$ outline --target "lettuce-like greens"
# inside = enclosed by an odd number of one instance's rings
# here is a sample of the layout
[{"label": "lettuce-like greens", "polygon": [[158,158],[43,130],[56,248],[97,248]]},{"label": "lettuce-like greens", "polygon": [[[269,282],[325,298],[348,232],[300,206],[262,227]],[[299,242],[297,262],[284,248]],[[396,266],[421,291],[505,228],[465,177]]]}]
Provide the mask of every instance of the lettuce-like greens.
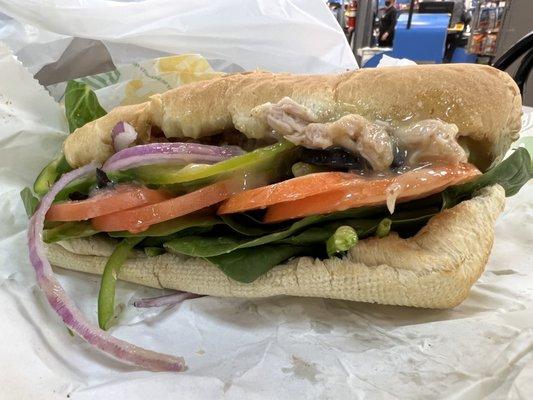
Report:
[{"label": "lettuce-like greens", "polygon": [[37,209],[39,203],[39,199],[34,195],[32,191],[29,187],[25,187],[20,193],[21,198],[24,205],[25,210],[28,217],[30,217],[34,214],[36,209]]},{"label": "lettuce-like greens", "polygon": [[[263,224],[256,214],[238,214],[219,217],[199,217],[189,216],[155,225],[145,232],[134,235],[124,232],[110,233],[114,237],[146,237],[138,246],[147,249],[147,254],[154,256],[166,250],[170,252],[207,259],[233,279],[243,282],[252,282],[273,267],[297,255],[307,255],[317,257],[327,257],[327,242],[341,226],[351,227],[360,239],[373,235],[380,237],[393,230],[403,237],[413,236],[433,216],[443,209],[452,207],[462,201],[470,198],[481,188],[499,183],[505,189],[507,197],[515,194],[533,175],[530,155],[525,148],[518,148],[511,156],[471,182],[451,187],[439,194],[406,203],[399,204],[395,213],[391,216],[385,207],[365,207],[328,214],[307,217],[299,220],[276,224]],[[78,237],[90,232],[89,223],[66,223],[45,231],[45,240],[52,241]]]},{"label": "lettuce-like greens", "polygon": [[100,104],[96,95],[92,89],[86,84],[78,81],[70,80],[67,84],[65,95],[65,109],[67,121],[69,126],[69,130],[71,133],[78,128],[107,114],[107,113]]},{"label": "lettuce-like greens", "polygon": [[[71,80],[68,82],[65,94],[65,111],[70,133],[89,122],[106,115],[106,111],[101,107],[95,94],[87,84]],[[38,176],[33,186],[33,190],[37,195],[42,196],[47,193],[50,188],[62,174],[71,170],[71,168],[63,154],[60,153],[47,165],[43,169]]]}]

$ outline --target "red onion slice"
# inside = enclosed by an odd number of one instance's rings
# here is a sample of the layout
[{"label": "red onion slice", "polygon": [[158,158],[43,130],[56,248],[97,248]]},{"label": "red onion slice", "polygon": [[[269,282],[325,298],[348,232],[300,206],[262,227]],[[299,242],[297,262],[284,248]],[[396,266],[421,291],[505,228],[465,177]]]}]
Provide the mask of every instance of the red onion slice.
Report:
[{"label": "red onion slice", "polygon": [[205,296],[189,292],[177,291],[178,292],[167,295],[151,298],[147,298],[136,300],[133,303],[134,307],[141,308],[145,308],[158,307],[178,304],[188,299],[192,299],[197,298]]},{"label": "red onion slice", "polygon": [[101,169],[107,172],[128,169],[146,165],[170,163],[177,164],[202,163],[215,163],[244,153],[240,148],[234,146],[228,147],[224,147],[191,143],[152,143],[127,148],[116,153],[107,160]]},{"label": "red onion slice", "polygon": [[136,130],[129,123],[122,121],[116,124],[112,131],[111,136],[112,137],[114,150],[117,152],[129,147],[130,145],[134,143],[138,136]]},{"label": "red onion slice", "polygon": [[92,163],[63,175],[58,181],[42,199],[38,208],[30,220],[28,231],[29,252],[30,260],[36,272],[37,283],[43,291],[50,304],[68,327],[92,345],[106,353],[118,359],[152,371],[182,371],[186,369],[184,361],[181,357],[174,357],[141,348],[116,338],[93,325],[87,320],[66,293],[55,276],[46,255],[42,237],[45,216],[58,192],[71,182],[92,173],[97,165]]}]

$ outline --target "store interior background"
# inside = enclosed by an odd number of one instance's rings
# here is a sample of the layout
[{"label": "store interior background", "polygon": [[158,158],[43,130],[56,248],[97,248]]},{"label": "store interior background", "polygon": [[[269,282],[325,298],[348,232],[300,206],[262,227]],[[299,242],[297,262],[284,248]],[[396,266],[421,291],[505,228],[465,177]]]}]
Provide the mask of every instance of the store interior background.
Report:
[{"label": "store interior background", "polygon": [[[419,63],[433,63],[460,62],[492,64],[513,45],[525,35],[533,31],[533,0],[507,0],[503,1],[483,0],[396,0],[395,4],[397,20],[394,30],[394,39],[391,47],[380,46],[380,22],[388,8],[384,0],[331,0],[327,3],[343,30],[360,66],[364,68],[377,65],[382,53],[400,58],[408,58]],[[533,106],[533,79],[529,79],[524,89],[524,105]],[[520,62],[520,58],[506,71],[513,75]]]},{"label": "store interior background", "polygon": [[[388,47],[379,46],[380,22],[387,8],[384,0],[306,0],[326,3],[342,29],[359,65],[364,68],[375,67],[383,53],[398,58],[408,58],[419,64],[455,62],[481,63],[491,65],[522,38],[529,33],[533,34],[533,0],[395,0],[397,13],[392,46]],[[82,37],[75,37],[59,59],[43,67],[35,75],[41,84],[48,85],[71,79],[108,71],[115,68],[105,45],[101,41]],[[17,47],[19,41],[10,17],[0,12],[0,39]],[[524,84],[523,105],[533,106],[533,77]],[[518,60],[506,70],[513,76],[522,59]],[[26,46],[25,51],[32,52],[33,46]],[[125,2],[132,2],[137,0],[119,0]],[[456,14],[457,7],[462,11]],[[533,59],[533,48],[530,55]]]}]

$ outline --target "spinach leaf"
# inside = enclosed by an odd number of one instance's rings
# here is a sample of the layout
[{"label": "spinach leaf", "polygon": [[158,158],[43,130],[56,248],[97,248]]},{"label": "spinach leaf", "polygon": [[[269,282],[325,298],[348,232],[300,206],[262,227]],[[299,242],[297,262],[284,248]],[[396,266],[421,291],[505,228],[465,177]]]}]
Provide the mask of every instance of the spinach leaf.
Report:
[{"label": "spinach leaf", "polygon": [[[389,219],[391,225],[388,232],[393,231],[399,234],[400,237],[405,238],[410,237],[417,233],[428,221],[432,217],[440,211],[437,207],[425,209],[419,215],[411,214],[405,214],[401,216],[389,216],[385,219]],[[380,238],[379,224],[375,228],[374,233]],[[384,219],[380,222],[383,223]]]},{"label": "spinach leaf", "polygon": [[[292,224],[289,228],[282,231],[275,232],[258,237],[252,237],[234,234],[228,235],[208,236],[196,235],[184,236],[165,242],[163,247],[172,253],[178,253],[198,257],[212,257],[233,252],[239,249],[255,247],[273,243],[280,243],[296,245],[306,245],[324,242],[341,226],[345,225],[353,227],[361,238],[373,234],[386,214],[378,218],[372,219],[342,219],[308,229],[294,236],[293,234],[300,231],[307,226],[322,221],[319,219],[310,217]],[[432,216],[438,212],[439,208],[435,207],[413,211],[399,212],[390,217],[393,228],[415,224],[419,227]],[[343,212],[342,216],[348,214]]]},{"label": "spinach leaf", "polygon": [[187,215],[189,216],[180,217],[153,225],[143,232],[137,233],[132,233],[125,231],[113,232],[109,232],[109,236],[114,237],[161,237],[168,236],[181,231],[191,228],[208,228],[223,222],[213,216],[207,215]]},{"label": "spinach leaf", "polygon": [[[68,83],[65,93],[65,112],[70,132],[102,116],[106,115],[106,111],[101,107],[95,94],[87,84],[70,80]],[[50,188],[62,174],[72,169],[63,154],[61,153],[45,166],[38,176],[34,184],[33,188],[36,194],[41,196],[47,193]],[[65,200],[69,197],[64,194],[55,200]]]},{"label": "spinach leaf", "polygon": [[106,115],[106,111],[101,106],[98,101],[97,97],[93,90],[85,83],[70,80],[67,85],[65,93],[65,110],[70,132],[71,132],[87,123]]},{"label": "spinach leaf", "polygon": [[62,223],[54,227],[43,231],[43,241],[46,243],[52,243],[64,240],[92,236],[98,233],[98,231],[93,229],[93,228],[89,221],[82,221],[80,222],[68,222]]},{"label": "spinach leaf", "polygon": [[275,243],[297,245],[308,245],[316,243],[325,243],[328,239],[335,231],[339,227],[343,225],[342,222],[336,222],[328,225],[313,227],[307,229],[300,233],[278,241]]},{"label": "spinach leaf", "polygon": [[275,232],[254,238],[250,238],[239,235],[216,237],[206,237],[198,236],[182,237],[165,243],[164,246],[169,252],[185,254],[190,256],[205,257],[210,257],[231,252],[240,248],[255,247],[283,239],[309,225],[315,220],[312,216],[292,224],[289,228],[282,231]]},{"label": "spinach leaf", "polygon": [[202,237],[204,236],[187,236],[175,239],[165,243],[164,247],[168,252],[183,254],[190,256],[201,257],[211,257],[229,253],[243,247],[251,247],[246,245],[252,242],[247,237],[225,236],[220,236],[216,237],[212,236]]},{"label": "spinach leaf", "polygon": [[355,229],[359,238],[363,238],[372,234],[380,223],[381,219],[373,220],[374,219],[367,220],[361,219],[359,220],[343,220],[337,221],[323,225],[315,226],[305,230],[299,234],[277,241],[276,243],[299,245],[308,245],[318,243],[325,243],[335,232],[340,226],[349,226]]},{"label": "spinach leaf", "polygon": [[191,227],[186,229],[180,230],[166,236],[151,236],[145,237],[143,241],[140,243],[139,247],[163,247],[164,243],[174,240],[178,238],[193,235],[205,234],[211,231],[212,227],[210,226],[202,227],[199,226],[195,227]]},{"label": "spinach leaf", "polygon": [[313,254],[314,250],[308,247],[282,245],[269,245],[256,248],[248,248],[230,252],[232,253],[206,258],[206,259],[214,264],[226,275],[239,282],[248,283],[252,282],[275,266],[294,256],[305,254]]},{"label": "spinach leaf", "polygon": [[511,196],[517,193],[520,189],[529,179],[533,178],[533,169],[530,155],[526,149],[521,147],[516,150],[506,159],[471,182],[460,185],[450,187],[442,193],[443,201],[443,208],[449,208],[472,196],[473,193],[481,188],[495,184],[500,184],[505,190],[506,196]]},{"label": "spinach leaf", "polygon": [[239,214],[230,214],[220,215],[220,217],[226,226],[230,227],[231,229],[240,234],[248,236],[261,236],[278,231],[282,231],[291,225],[286,223],[278,224],[266,224],[248,214],[241,213]]},{"label": "spinach leaf", "polygon": [[21,199],[22,199],[27,216],[30,217],[34,214],[37,208],[39,203],[39,199],[35,196],[34,195],[32,191],[29,187],[25,187],[20,193]]}]

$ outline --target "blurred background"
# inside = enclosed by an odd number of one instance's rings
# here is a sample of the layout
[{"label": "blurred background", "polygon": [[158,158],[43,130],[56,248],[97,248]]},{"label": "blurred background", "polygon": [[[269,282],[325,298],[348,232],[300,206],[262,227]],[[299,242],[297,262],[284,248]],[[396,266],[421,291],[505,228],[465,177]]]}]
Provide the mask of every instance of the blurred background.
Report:
[{"label": "blurred background", "polygon": [[376,67],[385,55],[412,60],[418,64],[463,63],[479,63],[493,65],[509,72],[522,87],[524,105],[533,106],[533,79],[527,80],[533,61],[533,0],[229,0],[182,2],[171,0],[19,0],[0,0],[0,41],[5,43],[42,84],[46,85],[113,70],[116,66],[164,56],[188,53],[201,53],[217,70],[232,71],[260,69],[301,73],[333,73],[360,67],[365,68]]},{"label": "blurred background", "polygon": [[[329,0],[328,6],[342,28],[360,66],[365,67],[375,67],[384,54],[399,58],[408,58],[419,63],[475,63],[492,64],[523,37],[533,31],[533,0],[507,0],[503,1],[485,0]],[[531,80],[525,87],[524,104],[533,105],[533,84]],[[506,70],[513,75],[521,61],[521,56]]]}]

